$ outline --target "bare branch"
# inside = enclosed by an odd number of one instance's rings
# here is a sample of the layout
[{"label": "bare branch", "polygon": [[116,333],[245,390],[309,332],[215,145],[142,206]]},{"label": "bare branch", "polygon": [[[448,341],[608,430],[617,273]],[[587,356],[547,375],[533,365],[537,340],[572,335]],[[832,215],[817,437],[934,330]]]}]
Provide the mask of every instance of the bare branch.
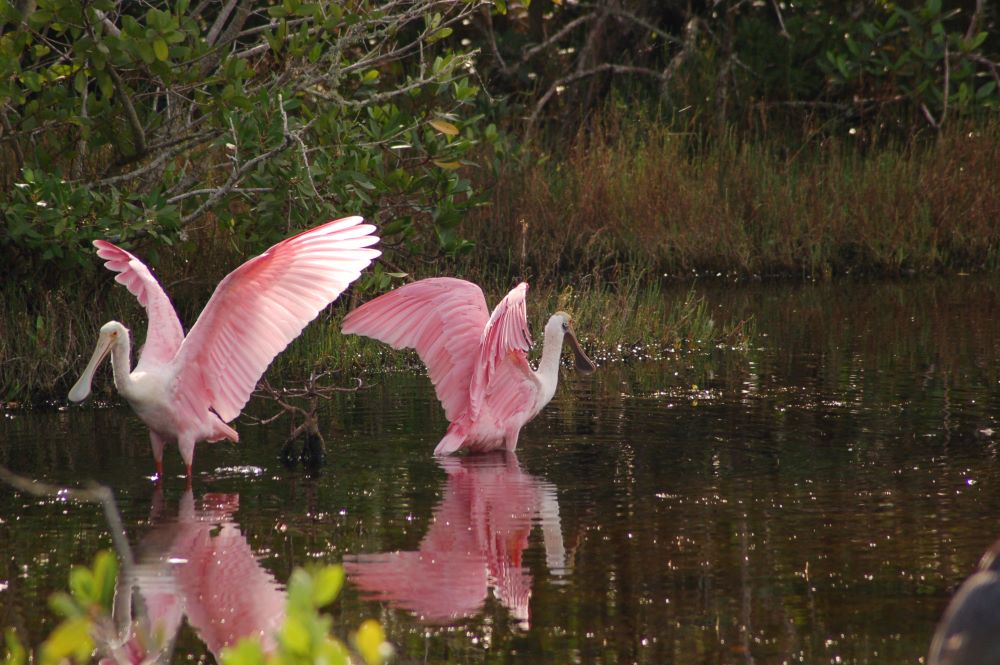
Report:
[{"label": "bare branch", "polygon": [[127,120],[132,130],[135,146],[135,153],[143,156],[146,152],[146,140],[144,131],[131,99],[127,92],[123,81],[115,68],[108,63],[107,70],[112,80],[117,97],[124,108]]},{"label": "bare branch", "polygon": [[542,110],[552,97],[559,92],[566,86],[578,81],[601,73],[608,72],[615,74],[635,74],[654,77],[663,80],[664,73],[643,67],[610,63],[602,63],[592,68],[576,72],[556,80],[539,100],[528,120],[528,128],[526,134],[526,141],[530,138],[534,126]]},{"label": "bare branch", "polygon": [[207,44],[215,45],[224,25],[228,19],[238,0],[228,0],[225,5],[221,8],[206,37]]}]

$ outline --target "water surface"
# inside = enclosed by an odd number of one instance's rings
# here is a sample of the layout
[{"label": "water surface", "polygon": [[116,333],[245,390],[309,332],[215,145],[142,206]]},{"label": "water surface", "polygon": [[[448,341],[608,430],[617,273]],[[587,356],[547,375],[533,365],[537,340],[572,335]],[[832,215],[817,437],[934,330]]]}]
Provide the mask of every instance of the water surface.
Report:
[{"label": "water surface", "polygon": [[[656,362],[606,363],[591,377],[566,370],[556,398],[521,434],[518,454],[435,459],[429,454],[447,426],[426,377],[408,374],[368,377],[371,388],[332,400],[321,421],[330,444],[328,464],[317,477],[281,466],[277,453],[289,425],[239,425],[241,444],[199,444],[192,490],[187,492],[175,448],[166,453],[167,479],[159,490],[150,480],[153,465],[144,426],[122,406],[5,413],[0,426],[0,462],[25,475],[65,484],[91,478],[114,487],[140,566],[136,587],[166,627],[177,634],[174,660],[209,659],[231,635],[219,629],[263,630],[280,615],[282,587],[294,566],[314,561],[345,563],[350,581],[331,610],[342,638],[368,616],[381,620],[402,662],[659,663],[917,663],[925,655],[934,627],[952,592],[1000,533],[1000,468],[997,463],[1000,403],[999,291],[988,278],[966,278],[830,286],[703,286],[721,321],[753,314],[758,335],[749,353],[726,349],[670,354]],[[53,590],[65,588],[68,569],[111,543],[100,511],[93,506],[28,497],[0,487],[0,624],[16,626],[36,641],[56,624],[44,603]],[[253,403],[254,414],[270,415],[268,404]]]}]

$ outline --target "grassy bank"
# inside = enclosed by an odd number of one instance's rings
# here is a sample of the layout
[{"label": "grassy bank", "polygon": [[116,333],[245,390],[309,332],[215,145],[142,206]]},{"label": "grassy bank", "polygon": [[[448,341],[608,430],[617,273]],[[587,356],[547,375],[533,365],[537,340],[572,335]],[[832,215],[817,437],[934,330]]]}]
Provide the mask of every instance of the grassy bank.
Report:
[{"label": "grassy bank", "polygon": [[625,121],[611,116],[580,133],[560,157],[535,156],[519,168],[510,169],[494,183],[494,204],[464,226],[466,234],[478,243],[471,270],[502,267],[548,282],[567,274],[592,276],[595,280],[615,278],[621,266],[642,267],[656,274],[679,275],[707,272],[815,277],[854,273],[883,274],[996,268],[1000,257],[1000,190],[996,168],[1000,161],[1000,121],[949,129],[939,136],[902,145],[864,146],[847,133],[841,139],[806,139],[797,148],[775,139],[741,140],[732,135],[709,142],[649,121]]},{"label": "grassy bank", "polygon": [[[529,321],[536,343],[535,355],[540,353],[542,330],[549,315],[560,308],[570,312],[587,351],[597,360],[649,358],[687,348],[702,348],[719,343],[744,346],[752,334],[752,320],[732,320],[723,312],[710,311],[697,290],[677,285],[665,291],[657,282],[646,281],[640,273],[632,273],[616,289],[605,286],[571,290],[542,285],[529,290]],[[2,293],[0,328],[0,403],[62,400],[87,362],[101,324],[113,318],[131,327],[135,348],[145,339],[146,315],[125,288],[113,284],[109,275],[107,289],[89,290],[78,284],[71,296],[69,291],[54,292],[41,302],[27,302],[20,293],[9,289]],[[347,385],[350,376],[384,370],[422,369],[415,353],[397,352],[373,340],[340,334],[340,322],[351,305],[352,292],[322,313],[274,363],[267,376],[276,381],[299,382],[314,369],[335,370]],[[174,300],[186,329],[190,326],[202,304],[187,288]],[[109,364],[105,364],[94,383],[95,398],[115,399]],[[494,284],[483,289],[491,307],[503,296],[509,286]]]}]

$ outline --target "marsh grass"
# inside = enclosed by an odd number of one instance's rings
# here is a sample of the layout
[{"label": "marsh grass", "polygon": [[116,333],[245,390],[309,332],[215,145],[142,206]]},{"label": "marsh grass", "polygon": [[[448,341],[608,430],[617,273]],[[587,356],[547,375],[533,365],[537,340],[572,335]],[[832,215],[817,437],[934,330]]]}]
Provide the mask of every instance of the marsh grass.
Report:
[{"label": "marsh grass", "polygon": [[1000,122],[994,121],[969,128],[955,126],[935,138],[906,145],[860,146],[850,135],[813,144],[807,139],[797,146],[770,139],[738,139],[734,131],[709,141],[655,122],[609,114],[586,129],[559,155],[536,153],[495,177],[493,204],[467,220],[463,232],[478,244],[469,266],[472,271],[505,266],[549,283],[568,273],[616,282],[625,266],[673,276],[722,272],[743,275],[777,275],[816,278],[849,273],[892,274],[996,267],[1000,256],[1000,196],[996,165],[1000,163]]},{"label": "marsh grass", "polygon": [[[686,350],[698,350],[722,344],[737,348],[746,348],[753,331],[748,321],[733,320],[723,312],[712,312],[697,287],[671,285],[667,287],[646,280],[641,273],[631,273],[617,286],[558,287],[543,284],[529,289],[529,324],[535,340],[534,359],[541,353],[542,330],[549,316],[560,308],[569,312],[586,351],[599,362],[651,359]],[[18,402],[61,401],[82,370],[93,349],[99,327],[112,318],[129,325],[133,336],[133,361],[145,335],[146,315],[122,286],[107,290],[70,295],[57,291],[40,302],[27,302],[14,291],[4,292],[0,336],[0,394],[9,407]],[[266,375],[274,384],[302,382],[314,370],[335,372],[329,382],[350,385],[353,378],[394,371],[424,371],[414,351],[397,351],[375,340],[340,333],[341,322],[356,294],[346,294],[342,301],[330,306],[275,360]],[[96,399],[117,400],[108,363],[94,379],[94,392]],[[490,308],[503,296],[510,285],[495,282],[484,290]],[[185,298],[184,310],[194,308]],[[192,320],[182,313],[182,321]]]}]

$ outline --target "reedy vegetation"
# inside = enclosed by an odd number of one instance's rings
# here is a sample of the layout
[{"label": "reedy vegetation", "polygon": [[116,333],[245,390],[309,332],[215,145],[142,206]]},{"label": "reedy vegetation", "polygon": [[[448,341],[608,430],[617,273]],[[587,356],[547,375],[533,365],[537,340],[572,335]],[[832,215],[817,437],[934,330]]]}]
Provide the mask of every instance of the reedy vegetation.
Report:
[{"label": "reedy vegetation", "polygon": [[800,146],[793,151],[771,140],[741,140],[732,132],[717,140],[701,141],[660,122],[610,112],[580,132],[563,156],[542,155],[490,182],[495,200],[461,228],[481,249],[471,259],[474,272],[499,264],[550,282],[565,274],[582,275],[593,283],[615,282],[625,266],[672,278],[718,272],[748,277],[774,275],[822,278],[845,273],[885,275],[916,272],[997,268],[1000,257],[1000,192],[996,186],[996,165],[1000,163],[1000,123],[994,121],[951,127],[931,142],[890,143],[865,149],[849,132]]}]

